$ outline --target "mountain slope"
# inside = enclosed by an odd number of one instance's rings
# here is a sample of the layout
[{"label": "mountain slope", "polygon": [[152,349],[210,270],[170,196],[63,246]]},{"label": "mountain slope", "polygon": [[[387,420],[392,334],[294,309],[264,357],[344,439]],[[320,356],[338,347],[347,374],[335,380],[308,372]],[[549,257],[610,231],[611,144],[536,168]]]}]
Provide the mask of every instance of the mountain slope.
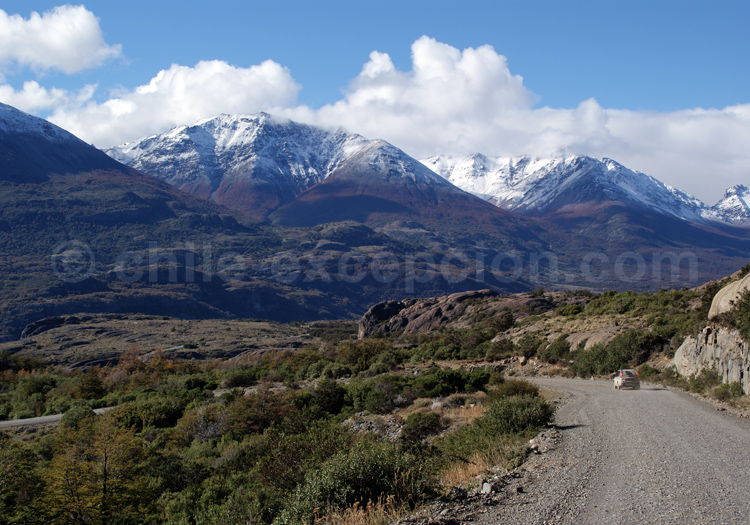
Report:
[{"label": "mountain slope", "polygon": [[[26,325],[47,316],[68,316],[81,313],[139,313],[187,318],[248,317],[287,321],[339,318],[361,315],[373,303],[409,294],[431,296],[492,286],[501,291],[516,291],[530,288],[523,278],[489,283],[456,258],[431,263],[418,256],[435,246],[447,254],[453,247],[434,232],[417,225],[396,225],[385,233],[350,221],[311,227],[286,227],[252,220],[221,205],[188,194],[163,181],[122,164],[38,118],[14,110],[0,113],[0,127],[7,131],[0,138],[0,158],[15,158],[20,169],[0,177],[0,340],[18,337]],[[379,168],[386,179],[413,178],[412,183],[394,187],[401,205],[417,210],[429,201],[439,211],[443,194],[454,194],[484,206],[494,216],[509,214],[455,188],[411,158],[403,162],[402,153],[390,146],[392,159]],[[345,164],[348,144],[381,145],[353,136],[320,133],[330,139],[333,166]],[[385,254],[397,269],[385,279],[379,259]],[[305,159],[319,159],[309,166],[329,166],[313,146]],[[50,163],[38,162],[68,152],[69,156]],[[276,150],[270,144],[258,165]],[[25,142],[34,144],[34,150],[18,148]],[[28,176],[27,166],[36,169],[35,176]],[[260,129],[259,134],[267,137],[272,131]],[[360,152],[362,163],[370,158]]]},{"label": "mountain slope", "polygon": [[631,170],[610,159],[599,160],[583,156],[560,157],[548,159],[533,159],[529,157],[491,157],[477,154],[467,157],[438,156],[421,160],[424,164],[457,186],[482,197],[499,206],[525,215],[545,217],[553,216],[557,213],[568,216],[574,215],[578,206],[583,214],[588,207],[605,203],[618,203],[635,210],[648,211],[692,221],[703,222],[715,218],[707,206],[696,198],[661,182],[645,174]]},{"label": "mountain slope", "polygon": [[116,169],[119,165],[102,152],[92,147],[66,131],[42,119],[34,118],[10,106],[0,103],[0,181],[24,183],[34,183],[46,181],[48,173],[74,173],[86,169]]},{"label": "mountain slope", "polygon": [[[219,116],[114,149],[109,153],[199,196],[220,202],[255,218],[267,218],[282,227],[308,228],[341,221],[355,221],[396,242],[412,247],[412,252],[428,251],[439,259],[457,250],[464,250],[457,260],[502,261],[500,289],[506,289],[508,273],[514,285],[531,286],[525,278],[535,278],[539,261],[551,260],[545,270],[551,285],[603,286],[605,280],[613,286],[657,287],[686,284],[734,270],[744,264],[749,245],[747,231],[711,219],[716,214],[695,198],[607,159],[600,161],[586,157],[533,160],[529,158],[499,159],[476,155],[468,159],[435,158],[419,163],[397,148],[378,140],[371,141],[339,130],[331,132],[261,114],[254,116]],[[617,280],[620,255],[637,252],[639,257],[660,261],[663,254],[688,254],[696,247],[699,270],[686,283],[684,270],[677,281],[666,278],[659,268],[643,272],[632,259],[637,282]],[[589,260],[608,260],[601,274],[589,272]],[[428,271],[440,273],[434,264]]]},{"label": "mountain slope", "polygon": [[283,321],[338,317],[362,313],[377,296],[346,302],[340,291],[330,292],[314,283],[304,290],[268,276],[271,263],[284,242],[292,246],[315,235],[285,231],[266,224],[249,221],[219,205],[191,196],[156,178],[127,167],[48,122],[3,105],[0,109],[0,158],[13,160],[2,167],[0,179],[0,339],[19,335],[26,324],[45,316],[66,315],[82,312],[143,313],[191,318],[210,317],[260,317]]},{"label": "mountain slope", "polygon": [[181,126],[160,134],[110,149],[106,153],[119,161],[166,181],[182,190],[205,199],[209,199],[256,218],[262,218],[270,211],[293,199],[303,191],[323,180],[341,163],[367,142],[363,137],[347,133],[340,129],[332,132],[290,121],[278,120],[264,113],[256,115],[221,115],[199,121],[191,126]]},{"label": "mountain slope", "polygon": [[372,140],[343,162],[322,182],[310,188],[293,201],[271,214],[272,219],[283,224],[307,225],[351,219],[366,223],[376,223],[397,216],[404,218],[427,218],[436,214],[445,217],[457,214],[463,216],[478,215],[477,210],[495,215],[495,211],[477,198],[459,189],[395,147],[382,140]]}]

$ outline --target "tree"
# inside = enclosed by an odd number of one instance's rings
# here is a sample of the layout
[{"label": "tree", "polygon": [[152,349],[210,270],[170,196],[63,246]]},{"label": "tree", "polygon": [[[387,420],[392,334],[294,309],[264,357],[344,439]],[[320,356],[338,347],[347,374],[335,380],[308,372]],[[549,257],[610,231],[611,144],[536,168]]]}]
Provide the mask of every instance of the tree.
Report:
[{"label": "tree", "polygon": [[76,390],[77,397],[88,400],[93,399],[98,399],[106,394],[106,388],[97,370],[93,368],[89,368],[79,379]]},{"label": "tree", "polygon": [[41,493],[43,485],[37,473],[36,464],[36,456],[22,444],[13,440],[5,434],[0,434],[0,523],[21,523],[28,524],[45,522],[44,518],[35,504],[37,498]]},{"label": "tree", "polygon": [[114,418],[106,415],[95,419],[85,420],[76,431],[60,433],[56,445],[56,453],[49,465],[47,499],[58,520],[64,523],[102,525],[142,522],[145,509],[149,504],[145,476],[140,472],[145,453],[141,441],[131,429],[122,429],[117,426]]}]

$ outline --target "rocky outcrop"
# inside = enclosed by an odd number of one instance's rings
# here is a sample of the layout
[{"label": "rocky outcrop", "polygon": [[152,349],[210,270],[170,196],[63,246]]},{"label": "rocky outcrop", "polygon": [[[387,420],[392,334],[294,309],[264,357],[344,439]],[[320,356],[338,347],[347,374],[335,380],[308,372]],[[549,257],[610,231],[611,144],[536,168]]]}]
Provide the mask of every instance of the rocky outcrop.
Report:
[{"label": "rocky outcrop", "polygon": [[37,335],[46,331],[56,328],[60,326],[80,323],[79,317],[70,315],[72,316],[53,316],[44,318],[29,324],[25,327],[21,334],[22,339]]},{"label": "rocky outcrop", "polygon": [[608,326],[586,331],[571,333],[566,339],[572,349],[577,350],[582,342],[585,350],[590,350],[593,346],[598,345],[606,346],[617,336],[627,329],[627,326]]},{"label": "rocky outcrop", "polygon": [[462,292],[442,297],[422,299],[408,299],[400,301],[388,301],[379,303],[370,308],[360,320],[358,336],[363,337],[380,335],[385,336],[398,333],[407,334],[433,330],[447,323],[457,314],[464,312],[458,306],[470,299],[483,299],[498,296],[497,292],[490,290]]},{"label": "rocky outcrop", "polygon": [[750,394],[749,380],[750,376],[750,355],[748,343],[744,342],[737,330],[722,328],[712,325],[703,329],[696,338],[689,336],[675,353],[674,364],[678,373],[684,376],[689,376],[700,373],[703,369],[714,369],[720,374],[724,382],[741,382],[744,394]]},{"label": "rocky outcrop", "polygon": [[708,316],[708,320],[713,320],[719,315],[730,311],[737,300],[743,292],[750,288],[750,273],[743,278],[728,285],[723,288],[714,296]]}]

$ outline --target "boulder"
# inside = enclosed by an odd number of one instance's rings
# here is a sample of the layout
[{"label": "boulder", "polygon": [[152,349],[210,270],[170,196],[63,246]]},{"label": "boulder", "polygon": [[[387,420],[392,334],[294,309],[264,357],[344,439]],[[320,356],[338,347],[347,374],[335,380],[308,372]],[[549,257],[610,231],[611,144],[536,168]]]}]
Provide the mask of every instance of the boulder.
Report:
[{"label": "boulder", "polygon": [[482,484],[481,493],[484,494],[490,494],[494,493],[499,492],[501,487],[498,484],[489,482],[485,482]]},{"label": "boulder", "polygon": [[718,291],[713,300],[708,315],[708,319],[712,320],[722,313],[729,312],[732,308],[734,303],[744,291],[750,288],[750,273],[743,278],[730,284]]}]

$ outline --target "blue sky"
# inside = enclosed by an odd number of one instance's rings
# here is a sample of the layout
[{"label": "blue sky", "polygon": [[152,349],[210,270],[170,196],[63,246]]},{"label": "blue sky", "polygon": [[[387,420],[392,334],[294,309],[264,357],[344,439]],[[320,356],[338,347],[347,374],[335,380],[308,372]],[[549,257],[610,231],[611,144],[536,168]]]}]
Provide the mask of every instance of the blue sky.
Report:
[{"label": "blue sky", "polygon": [[[43,45],[35,58],[29,14],[52,12],[61,2],[5,0],[0,8],[6,13],[6,28],[27,27],[28,31],[0,33],[0,101],[48,118],[102,148],[219,113],[266,111],[323,126],[341,125],[372,138],[382,137],[418,157],[439,153],[462,154],[478,151],[493,155],[577,153],[611,157],[713,203],[730,184],[750,183],[750,108],[748,99],[750,42],[750,1],[620,1],[614,0],[582,1],[281,1],[91,1],[64,20],[86,19],[91,38],[75,46],[61,37],[59,65],[45,59]],[[233,96],[230,87],[250,93],[245,98]],[[91,61],[75,61],[90,52]],[[47,33],[61,26],[50,22]]]}]

